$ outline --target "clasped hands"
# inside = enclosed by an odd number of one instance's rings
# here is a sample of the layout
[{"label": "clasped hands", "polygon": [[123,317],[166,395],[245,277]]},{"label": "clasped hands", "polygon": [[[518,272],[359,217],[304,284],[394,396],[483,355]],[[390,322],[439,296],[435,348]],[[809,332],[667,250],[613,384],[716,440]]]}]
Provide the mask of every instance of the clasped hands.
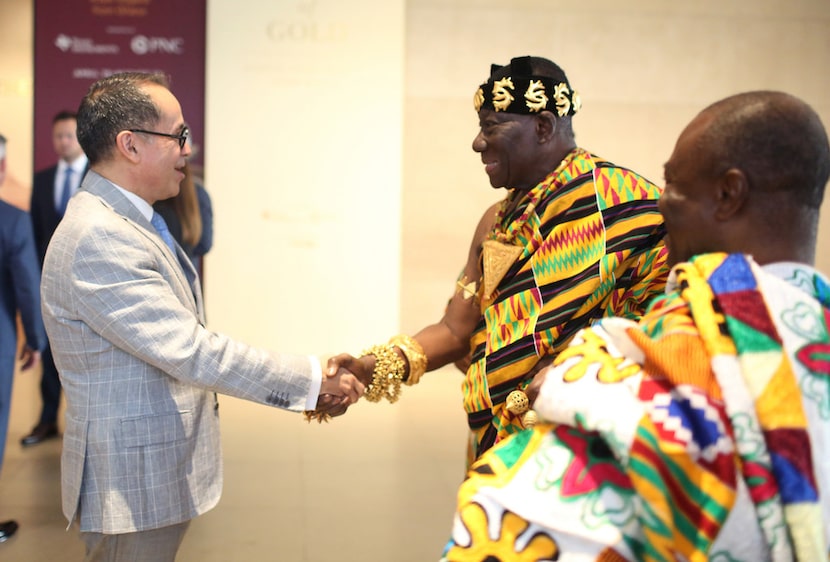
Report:
[{"label": "clasped hands", "polygon": [[[356,403],[371,383],[375,366],[375,358],[370,355],[357,358],[348,354],[340,354],[328,359],[323,375],[323,379],[316,409],[312,411],[305,412],[305,416],[308,421],[316,420],[322,422],[345,413],[350,405]],[[552,363],[552,357],[545,357],[539,361],[527,375],[531,382],[524,391],[528,397],[530,404],[534,403],[541,387]]]},{"label": "clasped hands", "polygon": [[303,412],[307,421],[316,420],[321,423],[346,412],[349,406],[357,402],[364,395],[367,385],[371,382],[374,365],[373,357],[356,358],[348,354],[341,354],[328,359],[323,374],[323,378],[318,399],[315,410]]}]

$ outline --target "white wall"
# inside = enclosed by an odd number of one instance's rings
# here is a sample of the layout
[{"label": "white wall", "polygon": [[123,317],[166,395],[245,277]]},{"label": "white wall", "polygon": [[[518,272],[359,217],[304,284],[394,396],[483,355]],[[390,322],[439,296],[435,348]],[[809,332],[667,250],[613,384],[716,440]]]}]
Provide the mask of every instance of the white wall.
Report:
[{"label": "white wall", "polygon": [[210,325],[255,344],[287,351],[319,353],[347,351],[357,353],[365,342],[387,337],[397,329],[400,263],[400,210],[403,110],[404,1],[318,0],[309,2],[257,2],[240,11],[234,2],[209,1],[208,17],[206,175],[216,214],[215,245],[206,262],[207,308]]}]

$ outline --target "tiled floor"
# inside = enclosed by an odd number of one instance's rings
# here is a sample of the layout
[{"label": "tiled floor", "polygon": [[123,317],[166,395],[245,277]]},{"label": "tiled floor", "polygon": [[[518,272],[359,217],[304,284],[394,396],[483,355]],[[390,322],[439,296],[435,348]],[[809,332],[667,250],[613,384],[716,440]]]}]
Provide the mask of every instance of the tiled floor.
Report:
[{"label": "tiled floor", "polygon": [[[226,397],[221,402],[225,474],[224,494],[217,508],[194,521],[180,551],[178,562],[276,561],[291,562],[357,561],[418,562],[437,560],[449,533],[457,486],[463,476],[466,426],[460,403],[460,374],[451,367],[429,374],[419,387],[404,389],[404,396],[396,405],[360,403],[329,425],[306,425],[299,416]],[[19,439],[29,431],[39,410],[38,373],[23,373],[16,377],[5,462],[0,477],[0,520],[15,518],[21,528],[10,541],[0,544],[0,562],[82,561],[83,548],[74,529],[67,530],[61,513],[59,463],[61,444],[57,439],[23,450]]]}]

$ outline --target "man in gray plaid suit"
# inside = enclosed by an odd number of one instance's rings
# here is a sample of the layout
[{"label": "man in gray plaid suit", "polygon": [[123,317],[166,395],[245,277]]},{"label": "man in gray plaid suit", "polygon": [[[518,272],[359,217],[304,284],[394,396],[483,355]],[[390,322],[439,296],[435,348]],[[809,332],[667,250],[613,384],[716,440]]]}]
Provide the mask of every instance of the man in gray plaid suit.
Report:
[{"label": "man in gray plaid suit", "polygon": [[78,114],[78,136],[91,168],[50,242],[44,262],[41,289],[43,316],[66,396],[67,407],[62,459],[63,512],[71,522],[78,521],[88,560],[173,560],[191,519],[215,507],[223,484],[216,392],[293,411],[314,410],[338,416],[365,391],[351,374],[323,372],[317,359],[255,349],[205,329],[203,305],[196,271],[152,209],[153,202],[175,196],[184,175],[182,171],[189,153],[188,133],[180,106],[161,75],[122,72],[94,83],[82,101]]}]

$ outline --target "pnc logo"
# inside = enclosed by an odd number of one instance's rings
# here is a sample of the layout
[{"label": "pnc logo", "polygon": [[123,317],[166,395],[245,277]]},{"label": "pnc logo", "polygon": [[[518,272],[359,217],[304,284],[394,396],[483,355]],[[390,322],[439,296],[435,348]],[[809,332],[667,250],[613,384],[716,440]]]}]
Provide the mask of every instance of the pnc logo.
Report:
[{"label": "pnc logo", "polygon": [[64,34],[59,34],[56,39],[54,43],[57,48],[64,52],[68,51],[71,47],[73,43],[72,38]]},{"label": "pnc logo", "polygon": [[171,38],[155,37],[148,37],[144,35],[137,35],[132,38],[130,45],[132,52],[138,55],[152,54],[156,53],[175,54],[182,54],[183,50],[184,40],[180,37]]}]

